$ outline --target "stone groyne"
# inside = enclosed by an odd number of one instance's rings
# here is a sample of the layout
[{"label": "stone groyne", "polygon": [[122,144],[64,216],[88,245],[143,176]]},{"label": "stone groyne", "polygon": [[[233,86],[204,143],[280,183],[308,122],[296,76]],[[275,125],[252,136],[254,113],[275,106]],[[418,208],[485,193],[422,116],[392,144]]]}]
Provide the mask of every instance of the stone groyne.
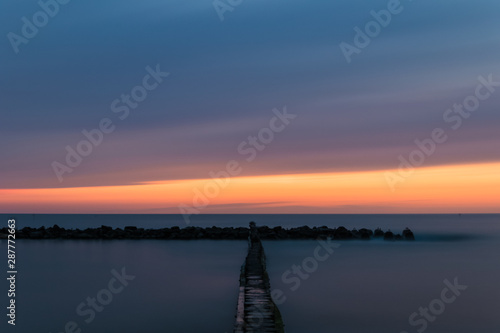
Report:
[{"label": "stone groyne", "polygon": [[[203,239],[220,240],[247,240],[250,229],[245,227],[210,227],[206,228],[196,227],[190,227],[182,228],[176,227],[156,229],[145,229],[132,226],[123,228],[114,228],[107,226],[102,226],[98,228],[76,229],[66,229],[56,225],[48,228],[33,228],[27,227],[17,230],[16,237],[22,239],[155,239],[178,240],[199,240]],[[368,240],[376,238],[387,240],[415,240],[413,232],[407,228],[400,234],[396,234],[390,231],[384,231],[380,229],[372,230],[366,228],[349,230],[344,227],[331,228],[324,226],[311,228],[307,226],[286,229],[281,227],[273,227],[262,226],[255,227],[261,240],[313,239],[324,239],[329,238],[337,240],[350,240],[355,239]],[[0,238],[7,239],[8,229],[4,228],[0,230]]]}]

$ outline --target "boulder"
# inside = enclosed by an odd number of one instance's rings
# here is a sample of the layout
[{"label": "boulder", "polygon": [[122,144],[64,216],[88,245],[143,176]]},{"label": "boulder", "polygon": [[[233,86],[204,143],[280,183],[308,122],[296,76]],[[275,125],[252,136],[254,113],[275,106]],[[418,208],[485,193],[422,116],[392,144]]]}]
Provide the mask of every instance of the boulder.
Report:
[{"label": "boulder", "polygon": [[349,239],[353,238],[353,235],[351,231],[342,226],[341,226],[336,229],[334,229],[334,238],[337,239]]},{"label": "boulder", "polygon": [[406,240],[415,240],[414,234],[413,233],[409,228],[405,228],[405,230],[403,232],[403,238]]},{"label": "boulder", "polygon": [[384,234],[384,240],[394,240],[394,235],[390,230],[386,232]]},{"label": "boulder", "polygon": [[384,233],[381,228],[377,228],[374,232],[374,237],[383,237],[384,235]]}]

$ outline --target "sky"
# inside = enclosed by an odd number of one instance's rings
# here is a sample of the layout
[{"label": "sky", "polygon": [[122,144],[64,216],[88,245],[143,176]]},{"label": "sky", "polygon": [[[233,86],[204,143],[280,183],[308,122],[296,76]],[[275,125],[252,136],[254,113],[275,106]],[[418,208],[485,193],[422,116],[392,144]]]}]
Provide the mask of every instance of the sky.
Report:
[{"label": "sky", "polygon": [[[11,0],[0,3],[0,213],[469,213],[498,213],[500,181],[500,83],[500,2],[491,0],[467,1],[452,0],[378,1],[217,0],[69,1],[64,5],[51,0]],[[456,111],[463,102],[471,111]],[[82,133],[94,133],[93,142]],[[80,155],[67,158],[70,150]],[[40,14],[44,6],[51,15]]]}]

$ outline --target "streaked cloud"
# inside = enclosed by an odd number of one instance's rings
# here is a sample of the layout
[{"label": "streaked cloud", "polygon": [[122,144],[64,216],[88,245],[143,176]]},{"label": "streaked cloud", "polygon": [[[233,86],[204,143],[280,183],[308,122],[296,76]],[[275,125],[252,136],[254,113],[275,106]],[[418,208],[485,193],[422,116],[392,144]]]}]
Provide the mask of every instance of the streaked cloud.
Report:
[{"label": "streaked cloud", "polygon": [[[354,27],[370,19],[370,11],[385,8],[387,1],[246,1],[221,23],[210,1],[113,1],[103,3],[71,2],[18,54],[14,54],[6,37],[0,45],[3,60],[0,64],[0,91],[1,189],[39,189],[115,187],[123,189],[155,181],[183,181],[203,179],[235,157],[237,145],[265,125],[272,108],[284,105],[301,116],[246,168],[243,177],[277,176],[283,174],[333,174],[349,172],[379,172],[397,167],[397,156],[411,150],[415,139],[427,136],[432,129],[442,125],[442,112],[474,90],[478,76],[492,74],[500,81],[499,59],[500,3],[492,0],[470,1],[405,1],[406,8],[351,64],[347,64],[337,44],[352,39]],[[137,83],[144,76],[144,67],[158,63],[172,75],[144,103],[60,185],[51,168],[51,161],[64,159],[66,145],[73,145],[81,139],[81,130],[94,128],[103,117],[112,117],[110,103]],[[498,162],[500,92],[491,97],[426,163],[426,167],[454,167]],[[38,7],[36,1],[6,2],[0,14],[0,36],[21,29],[21,16],[30,16]],[[20,201],[6,210],[30,210],[31,200]],[[351,202],[362,207],[393,207],[387,203]],[[96,205],[96,210],[117,210],[115,206]],[[67,210],[87,207],[72,201]],[[238,205],[252,204],[242,197]],[[273,197],[272,202],[290,201]],[[295,207],[302,207],[304,203],[294,202]],[[338,201],[338,207],[348,207]]]}]

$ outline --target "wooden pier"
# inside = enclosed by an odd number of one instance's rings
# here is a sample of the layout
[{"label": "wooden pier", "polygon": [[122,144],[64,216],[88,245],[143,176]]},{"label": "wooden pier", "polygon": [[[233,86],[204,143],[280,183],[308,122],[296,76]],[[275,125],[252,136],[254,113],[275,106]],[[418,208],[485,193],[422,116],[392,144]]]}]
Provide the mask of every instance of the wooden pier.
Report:
[{"label": "wooden pier", "polygon": [[236,321],[234,333],[268,333],[273,332],[280,333],[284,333],[284,326],[278,309],[271,298],[270,285],[269,278],[266,269],[266,259],[264,251],[255,223],[251,222],[250,224],[249,245],[247,257],[241,269],[240,282],[240,290],[238,300]]}]

